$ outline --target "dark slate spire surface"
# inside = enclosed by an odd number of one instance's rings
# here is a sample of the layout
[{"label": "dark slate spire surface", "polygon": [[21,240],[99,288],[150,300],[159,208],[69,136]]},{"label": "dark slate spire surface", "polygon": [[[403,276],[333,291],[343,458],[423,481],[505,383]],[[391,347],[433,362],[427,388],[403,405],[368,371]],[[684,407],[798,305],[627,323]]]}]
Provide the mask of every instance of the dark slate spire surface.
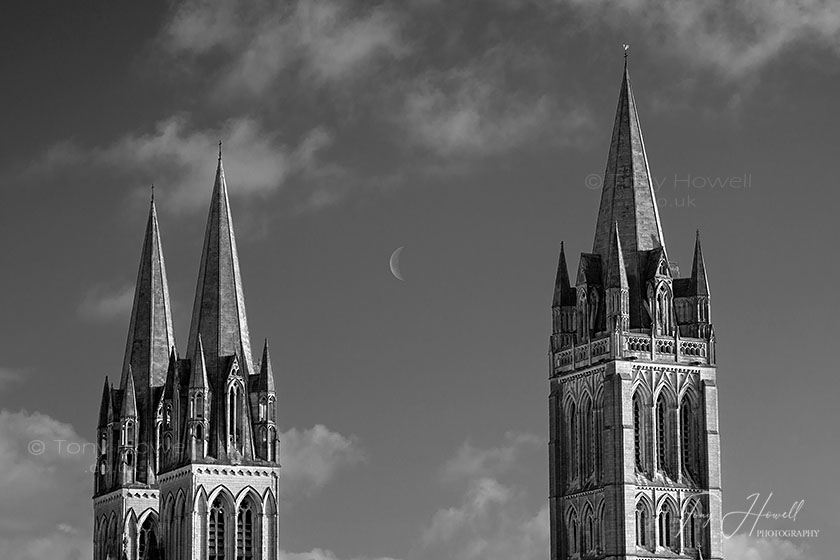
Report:
[{"label": "dark slate spire surface", "polygon": [[201,259],[189,337],[187,356],[195,356],[199,334],[201,337],[211,386],[215,386],[221,357],[237,354],[245,374],[254,374],[248,326],[235,237],[221,155],[220,151]]},{"label": "dark slate spire surface", "polygon": [[269,346],[266,338],[264,345],[257,386],[257,390],[261,392],[275,392],[275,387],[274,378],[270,355]]},{"label": "dark slate spire surface", "polygon": [[134,379],[130,366],[126,374],[124,375],[121,382],[122,401],[120,413],[121,418],[137,417],[137,403]]},{"label": "dark slate spire surface", "polygon": [[123,367],[123,373],[131,368],[135,377],[139,400],[145,403],[150,393],[149,387],[164,385],[170,350],[175,344],[174,333],[166,272],[154,199],[152,198],[137,279]]},{"label": "dark slate spire surface", "polygon": [[194,389],[205,389],[209,388],[207,377],[206,364],[204,354],[204,350],[202,342],[201,335],[199,334],[196,348],[196,352],[192,360],[189,384],[189,388]]},{"label": "dark slate spire surface", "polygon": [[628,283],[618,224],[616,222],[610,248],[605,288],[628,288]]},{"label": "dark slate spire surface", "polygon": [[593,251],[606,259],[614,224],[618,222],[623,248],[627,251],[643,251],[653,249],[664,245],[664,241],[635,100],[630,83],[628,68],[625,64],[617,109],[604,179]]},{"label": "dark slate spire surface", "polygon": [[658,248],[664,248],[664,239],[634,96],[631,86],[626,61],[621,86],[605,173],[593,248],[593,253],[600,255],[602,263],[606,263],[616,223],[618,227],[629,287],[630,303],[630,319],[632,327],[643,326],[645,314],[642,301],[648,252]]},{"label": "dark slate spire surface", "polygon": [[709,289],[704,260],[701,247],[699,230],[697,230],[695,248],[691,276],[691,287],[695,290],[694,294],[700,296],[709,296]]},{"label": "dark slate spire surface", "polygon": [[571,288],[563,242],[561,242],[560,254],[558,260],[558,267],[555,284],[555,289],[552,307],[567,306],[575,306],[575,296],[574,292]]},{"label": "dark slate spire surface", "polygon": [[105,378],[99,414],[98,427],[105,427],[109,422],[109,409],[111,406],[111,389],[107,375]]}]

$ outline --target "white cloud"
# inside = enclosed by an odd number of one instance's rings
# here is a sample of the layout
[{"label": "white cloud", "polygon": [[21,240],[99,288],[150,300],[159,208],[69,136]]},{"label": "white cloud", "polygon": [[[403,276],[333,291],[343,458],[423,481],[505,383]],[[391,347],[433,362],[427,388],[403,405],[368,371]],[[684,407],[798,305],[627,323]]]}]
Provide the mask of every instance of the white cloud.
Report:
[{"label": "white cloud", "polygon": [[332,143],[332,134],[321,128],[314,128],[301,138],[299,146],[290,148],[281,143],[277,133],[266,132],[255,119],[244,117],[230,119],[218,128],[196,130],[185,116],[174,116],[157,123],[150,133],[129,133],[108,146],[85,149],[67,142],[54,145],[33,165],[30,171],[47,172],[63,166],[89,164],[110,168],[132,177],[132,184],[155,182],[167,209],[181,209],[205,205],[213,183],[219,139],[223,140],[225,172],[231,196],[246,194],[264,194],[279,188],[291,174],[311,172],[316,166],[316,156]]},{"label": "white cloud", "polygon": [[39,413],[13,412],[2,410],[0,414],[0,494],[3,498],[0,502],[0,558],[7,560],[41,560],[45,558],[60,560],[75,560],[91,558],[92,553],[90,539],[91,523],[90,496],[92,492],[91,465],[94,461],[92,446],[77,434],[72,427]]},{"label": "white cloud", "polygon": [[134,286],[129,284],[114,289],[103,286],[92,287],[85,295],[78,309],[80,316],[88,320],[107,322],[127,318],[131,310],[134,296]]},{"label": "white cloud", "polygon": [[743,534],[738,534],[724,540],[724,555],[734,560],[816,560],[815,556],[811,554],[807,544],[796,544],[788,540],[776,538],[758,538]]},{"label": "white cloud", "polygon": [[[340,560],[331,550],[316,549],[309,552],[299,553],[280,552],[279,560]],[[379,558],[376,560],[396,560],[392,558],[386,558]],[[356,558],[353,560],[370,560],[366,557],[362,558]]]},{"label": "white cloud", "polygon": [[509,560],[513,558],[520,560],[535,560],[547,557],[549,549],[549,528],[548,507],[545,503],[535,514],[522,494],[489,478],[474,479],[459,506],[438,510],[422,537],[422,543],[427,554],[439,559],[446,558],[461,560]]},{"label": "white cloud", "polygon": [[658,51],[678,56],[683,60],[714,68],[730,79],[737,79],[762,68],[776,58],[799,45],[814,45],[840,53],[840,3],[829,0],[716,0],[700,2],[693,0],[674,0],[667,2],[651,0],[547,0],[544,5],[571,6],[579,10],[592,23],[606,21],[612,26],[626,31],[630,26],[640,26],[639,40],[643,40]]},{"label": "white cloud", "polygon": [[507,471],[514,466],[521,452],[526,448],[537,448],[544,443],[540,437],[530,434],[507,433],[504,445],[488,448],[476,448],[469,442],[465,442],[459,449],[454,457],[447,461],[443,468],[443,475],[445,479],[452,480],[462,478],[480,476],[493,476]]},{"label": "white cloud", "polygon": [[306,430],[291,429],[280,434],[280,459],[283,466],[281,489],[286,495],[308,495],[326,485],[340,468],[357,464],[365,459],[364,454],[355,439],[330,430],[322,425],[318,425]]},{"label": "white cloud", "polygon": [[540,441],[537,436],[508,433],[502,445],[484,449],[474,447],[468,443],[461,446],[454,457],[445,463],[442,471],[448,480],[466,479],[467,486],[459,504],[436,511],[420,537],[422,552],[417,558],[464,560],[542,560],[549,555],[549,525],[548,506],[545,499],[532,500],[522,484],[504,484],[492,475],[506,474],[521,457],[523,453]]},{"label": "white cloud", "polygon": [[523,56],[510,47],[502,46],[491,50],[483,56],[468,63],[445,70],[428,71],[403,85],[404,102],[396,119],[404,128],[414,142],[443,157],[477,157],[494,155],[512,150],[537,137],[552,137],[567,143],[573,133],[588,123],[588,116],[579,108],[563,108],[547,93],[540,93],[538,88],[529,89],[520,85],[508,75]]},{"label": "white cloud", "polygon": [[380,5],[367,9],[354,9],[351,3],[334,0],[297,0],[293,2],[266,2],[236,3],[221,1],[193,0],[180,4],[163,30],[163,43],[173,54],[202,56],[217,50],[224,54],[225,61],[220,82],[222,91],[230,93],[268,94],[282,72],[291,67],[301,67],[303,74],[319,83],[333,83],[357,77],[380,60],[400,57],[408,51],[401,35],[401,23],[395,13]]}]

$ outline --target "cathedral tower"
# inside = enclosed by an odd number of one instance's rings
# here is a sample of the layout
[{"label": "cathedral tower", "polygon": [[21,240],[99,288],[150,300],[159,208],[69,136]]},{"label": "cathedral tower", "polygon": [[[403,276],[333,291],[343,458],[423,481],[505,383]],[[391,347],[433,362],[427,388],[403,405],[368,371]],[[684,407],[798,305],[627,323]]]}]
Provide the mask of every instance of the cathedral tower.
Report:
[{"label": "cathedral tower", "polygon": [[550,483],[551,559],[599,558],[612,560],[662,558],[722,559],[721,524],[721,491],[714,331],[711,320],[709,288],[698,234],[690,278],[680,278],[676,265],[668,257],[626,62],[605,173],[592,253],[581,253],[575,285],[571,284],[562,243],[552,306],[552,334],[550,338]]},{"label": "cathedral tower", "polygon": [[165,269],[154,199],[152,202],[140,266],[124,364],[118,389],[105,380],[97,432],[100,447],[95,480],[94,513],[94,560],[277,560],[277,502],[279,478],[274,381],[267,341],[257,368],[253,361],[237,250],[222,160],[220,152],[207,223],[186,355],[180,358],[175,346]]}]

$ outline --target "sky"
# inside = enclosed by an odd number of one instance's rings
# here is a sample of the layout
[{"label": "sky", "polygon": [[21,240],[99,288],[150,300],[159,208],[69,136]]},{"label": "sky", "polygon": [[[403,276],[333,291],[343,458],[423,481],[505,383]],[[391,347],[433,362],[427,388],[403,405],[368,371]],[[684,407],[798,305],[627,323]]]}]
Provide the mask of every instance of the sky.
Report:
[{"label": "sky", "polygon": [[[119,375],[152,182],[154,186],[179,348],[184,349],[219,141],[224,141],[224,158],[254,348],[268,337],[277,382],[284,486],[280,538],[285,560],[533,560],[548,558],[547,359],[551,299],[559,242],[564,241],[573,275],[578,253],[590,250],[623,63],[622,43],[630,44],[630,69],[669,253],[689,273],[695,230],[701,229],[717,337],[724,512],[745,511],[756,493],[773,513],[805,500],[794,520],[761,520],[756,529],[819,530],[818,537],[763,537],[728,520],[727,558],[751,560],[832,560],[839,533],[837,365],[832,340],[837,340],[837,135],[840,125],[840,4],[818,0],[716,0],[711,2],[634,0],[434,0],[122,3],[6,1],[0,21],[3,129],[0,139],[0,237],[4,263],[0,289],[0,557],[10,560],[90,558],[93,439],[103,377]],[[402,282],[390,274],[388,257],[401,246]]]}]

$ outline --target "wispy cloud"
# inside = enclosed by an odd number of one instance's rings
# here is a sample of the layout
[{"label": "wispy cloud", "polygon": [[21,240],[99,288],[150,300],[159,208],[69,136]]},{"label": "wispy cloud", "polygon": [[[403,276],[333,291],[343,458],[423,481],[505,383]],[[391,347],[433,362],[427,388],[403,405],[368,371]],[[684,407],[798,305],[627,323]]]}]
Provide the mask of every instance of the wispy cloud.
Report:
[{"label": "wispy cloud", "polygon": [[823,0],[718,0],[699,2],[692,0],[674,0],[667,2],[652,0],[546,0],[541,3],[548,7],[568,6],[574,8],[592,24],[606,23],[625,32],[635,26],[642,30],[638,37],[660,52],[698,65],[711,67],[730,79],[735,80],[760,70],[775,59],[796,47],[804,45],[816,46],[840,54],[840,3]]},{"label": "wispy cloud", "polygon": [[85,319],[96,321],[109,322],[115,320],[127,319],[132,307],[135,288],[131,283],[116,288],[105,286],[97,286],[90,289],[85,295],[78,308],[79,315]]},{"label": "wispy cloud", "polygon": [[402,88],[404,99],[396,118],[413,141],[441,157],[454,158],[491,156],[512,150],[531,140],[542,137],[568,142],[589,121],[585,110],[568,104],[559,104],[554,95],[542,90],[520,87],[510,75],[523,55],[508,45],[493,48],[482,56],[448,69],[427,71],[405,83]]},{"label": "wispy cloud", "polygon": [[0,367],[0,388],[1,388],[11,383],[19,382],[23,377],[21,371]]},{"label": "wispy cloud", "polygon": [[284,490],[291,494],[308,495],[326,485],[339,469],[362,462],[365,458],[364,454],[355,438],[346,436],[330,430],[322,425],[318,425],[306,430],[291,429],[280,434],[281,460],[284,466]]},{"label": "wispy cloud", "polygon": [[[58,560],[78,560],[91,557],[90,530],[90,509],[79,506],[89,502],[92,485],[91,465],[96,458],[83,450],[92,448],[72,427],[40,413],[14,412],[3,410],[0,414],[0,495],[4,496],[0,504],[0,556],[5,560],[39,560],[45,558],[54,558]],[[68,447],[69,442],[80,446]]]},{"label": "wispy cloud", "polygon": [[293,2],[264,2],[236,3],[221,1],[194,0],[180,4],[165,27],[162,38],[165,48],[175,55],[199,57],[221,53],[224,60],[218,81],[221,92],[261,96],[267,94],[285,70],[299,67],[302,76],[318,83],[334,83],[360,77],[380,60],[398,58],[408,51],[401,34],[401,21],[395,12],[381,5],[365,9],[350,2],[332,0],[297,0]]},{"label": "wispy cloud", "polygon": [[231,119],[216,128],[204,129],[192,127],[188,116],[178,115],[158,122],[150,132],[129,133],[106,146],[87,148],[68,142],[59,143],[47,150],[30,168],[30,172],[50,172],[67,166],[87,164],[107,167],[132,178],[132,184],[156,183],[165,194],[167,209],[184,209],[204,205],[214,176],[218,140],[224,139],[224,162],[231,196],[265,194],[281,187],[289,176],[298,173],[310,173],[317,169],[316,160],[318,153],[332,143],[332,135],[323,128],[313,128],[299,140],[298,146],[290,148],[281,141],[279,133],[264,130],[256,120],[246,117]]},{"label": "wispy cloud", "polygon": [[[293,553],[281,551],[279,558],[281,560],[340,560],[338,556],[330,550],[320,549],[316,548],[308,552],[298,553]],[[371,557],[356,557],[352,560],[373,560]],[[378,558],[375,560],[395,560],[394,558]]]},{"label": "wispy cloud", "polygon": [[816,560],[816,556],[811,553],[807,544],[797,544],[785,539],[773,538],[758,538],[743,534],[739,534],[724,540],[724,553],[726,557],[739,560]]},{"label": "wispy cloud", "polygon": [[459,504],[439,509],[421,534],[423,553],[420,557],[451,558],[461,560],[509,560],[513,558],[520,560],[534,560],[545,558],[549,551],[549,526],[548,507],[544,500],[533,501],[520,484],[501,482],[498,475],[508,473],[515,462],[522,459],[522,455],[540,440],[535,436],[510,433],[502,445],[481,449],[465,443],[450,460],[446,462],[442,470],[448,480],[462,480],[466,482],[466,489]]},{"label": "wispy cloud", "polygon": [[526,449],[538,449],[544,443],[541,438],[531,434],[511,433],[506,434],[505,443],[496,447],[484,448],[475,447],[469,442],[465,442],[458,450],[455,456],[446,462],[442,470],[444,479],[453,480],[474,477],[496,476],[510,470],[516,463]]}]

